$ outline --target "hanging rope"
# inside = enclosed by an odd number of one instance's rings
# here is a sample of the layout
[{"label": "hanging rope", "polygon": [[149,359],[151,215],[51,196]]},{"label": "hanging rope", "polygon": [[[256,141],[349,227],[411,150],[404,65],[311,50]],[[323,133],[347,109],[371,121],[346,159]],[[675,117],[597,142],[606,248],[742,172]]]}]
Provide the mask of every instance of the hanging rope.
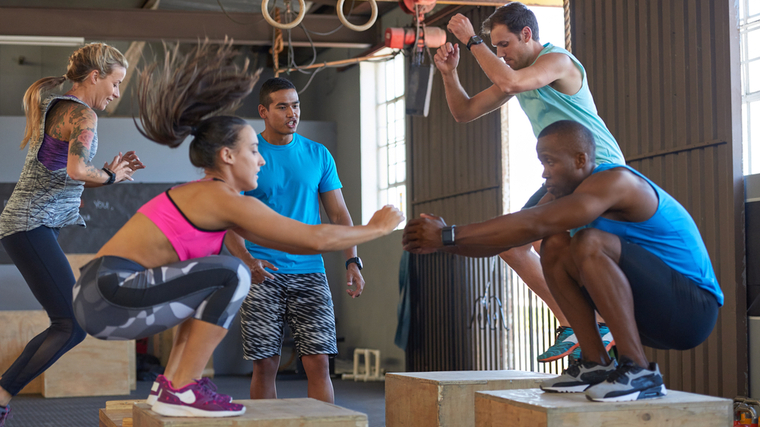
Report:
[{"label": "hanging rope", "polygon": [[[268,51],[272,54],[273,62],[273,68],[275,71],[275,77],[279,77],[279,53],[284,50],[284,45],[282,33],[282,30],[276,27],[274,29],[274,34],[273,47]],[[278,7],[275,7],[275,15],[274,19],[277,23],[281,23],[280,10]]]},{"label": "hanging rope", "polygon": [[570,0],[564,0],[563,3],[564,14],[565,30],[565,48],[567,51],[572,52],[571,32],[570,15]]}]

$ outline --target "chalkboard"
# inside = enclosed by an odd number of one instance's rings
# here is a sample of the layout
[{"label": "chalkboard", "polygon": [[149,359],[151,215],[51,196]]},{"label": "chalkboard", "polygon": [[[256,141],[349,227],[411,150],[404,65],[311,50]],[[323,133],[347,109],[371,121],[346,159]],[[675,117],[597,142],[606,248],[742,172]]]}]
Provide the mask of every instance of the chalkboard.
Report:
[{"label": "chalkboard", "polygon": [[[142,205],[157,195],[177,184],[160,183],[156,184],[125,183],[96,188],[86,188],[83,193],[80,212],[87,224],[86,228],[79,226],[69,226],[62,229],[59,236],[59,241],[64,253],[95,253],[131,218]],[[4,208],[16,184],[0,183],[0,199]],[[0,264],[7,264],[12,263],[0,244]]]}]

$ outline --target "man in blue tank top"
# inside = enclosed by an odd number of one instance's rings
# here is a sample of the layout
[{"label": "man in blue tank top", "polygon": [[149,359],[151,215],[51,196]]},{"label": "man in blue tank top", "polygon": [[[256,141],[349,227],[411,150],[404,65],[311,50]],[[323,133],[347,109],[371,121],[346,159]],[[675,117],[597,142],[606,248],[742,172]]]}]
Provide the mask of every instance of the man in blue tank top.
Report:
[{"label": "man in blue tank top", "polygon": [[[715,325],[723,297],[704,243],[693,219],[675,199],[637,171],[625,165],[594,163],[595,147],[593,134],[581,124],[571,121],[559,121],[545,128],[539,136],[537,151],[543,166],[547,191],[555,197],[553,201],[480,223],[463,226],[447,226],[442,218],[429,215],[410,221],[404,230],[404,249],[414,253],[430,253],[438,250],[468,256],[492,256],[504,250],[543,238],[541,263],[549,289],[574,330],[582,349],[581,358],[571,363],[561,376],[542,382],[541,389],[553,392],[584,392],[593,401],[622,401],[661,397],[667,393],[657,363],[649,363],[642,345],[663,349],[685,350],[695,347],[706,340]],[[595,310],[603,316],[615,337],[619,355],[619,365],[610,359],[596,325]]]},{"label": "man in blue tank top", "polygon": [[[271,242],[246,242],[238,235],[228,232],[227,247],[250,267],[253,281],[249,294],[241,307],[244,359],[253,360],[253,372],[250,395],[252,399],[276,398],[275,381],[279,366],[284,324],[288,323],[295,341],[295,349],[302,361],[308,382],[308,397],[331,403],[335,400],[329,373],[329,357],[338,354],[333,303],[321,255],[296,255],[285,252],[288,248],[271,249]],[[352,226],[352,219],[344,201],[334,159],[325,147],[296,133],[300,115],[298,94],[291,82],[281,78],[272,78],[263,83],[260,92],[259,113],[265,123],[265,130],[258,135],[259,149],[266,162],[258,174],[258,188],[245,194],[256,198],[280,214],[307,224],[320,224],[320,200],[331,223]],[[361,294],[365,283],[360,271],[363,266],[355,246],[345,251],[348,294],[354,298]]]},{"label": "man in blue tank top", "polygon": [[[434,61],[442,75],[449,108],[457,122],[469,122],[498,109],[516,95],[523,110],[529,118],[536,137],[547,125],[560,120],[572,120],[582,123],[593,132],[596,143],[595,164],[609,163],[626,164],[623,155],[615,139],[599,116],[589,88],[585,68],[570,52],[548,43],[542,45],[539,41],[539,30],[535,15],[523,3],[513,2],[497,9],[482,25],[482,33],[490,36],[491,42],[496,48],[496,55],[487,47],[476,33],[469,19],[459,13],[450,19],[448,28],[476,59],[494,85],[471,97],[466,93],[459,80],[456,70],[460,54],[459,45],[448,43],[437,51]],[[559,320],[556,343],[537,358],[542,362],[553,361],[573,353],[576,357],[580,354],[576,338],[565,317],[549,292],[540,267],[540,260],[531,247],[538,249],[540,242],[513,249],[500,255],[538,296],[543,299]],[[528,201],[523,209],[533,207],[542,200],[547,201],[551,199],[543,186]],[[610,348],[614,343],[605,324],[600,323],[599,327],[605,337],[606,346]]]}]

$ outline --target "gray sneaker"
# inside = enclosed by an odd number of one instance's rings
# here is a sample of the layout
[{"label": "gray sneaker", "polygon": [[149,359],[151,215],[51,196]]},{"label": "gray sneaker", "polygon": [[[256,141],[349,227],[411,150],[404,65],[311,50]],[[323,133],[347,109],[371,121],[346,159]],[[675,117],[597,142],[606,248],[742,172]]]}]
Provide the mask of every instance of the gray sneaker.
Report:
[{"label": "gray sneaker", "polygon": [[650,363],[648,368],[642,368],[626,357],[621,357],[619,366],[615,372],[609,375],[605,381],[588,388],[585,393],[587,398],[592,401],[607,402],[632,401],[637,400],[664,397],[667,393],[662,376],[656,363]]},{"label": "gray sneaker", "polygon": [[609,365],[605,366],[589,361],[585,361],[578,359],[570,364],[566,370],[558,377],[543,381],[540,385],[541,389],[548,392],[583,392],[590,386],[604,381],[610,374],[616,370],[617,366],[614,360]]}]

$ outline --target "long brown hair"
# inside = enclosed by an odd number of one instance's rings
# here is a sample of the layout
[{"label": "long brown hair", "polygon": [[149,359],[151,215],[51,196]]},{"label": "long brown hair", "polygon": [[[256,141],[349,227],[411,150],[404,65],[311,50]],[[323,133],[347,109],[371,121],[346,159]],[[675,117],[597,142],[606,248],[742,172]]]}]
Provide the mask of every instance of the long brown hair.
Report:
[{"label": "long brown hair", "polygon": [[67,80],[76,83],[82,83],[93,70],[97,70],[100,77],[104,77],[110,74],[116,66],[127,68],[128,62],[122,53],[115,48],[103,43],[90,43],[77,50],[70,56],[67,71],[62,77],[45,77],[32,84],[27,90],[23,99],[23,105],[26,117],[26,124],[24,136],[20,148],[23,149],[31,140],[33,144],[39,139],[42,114],[41,107],[42,94],[60,86]]},{"label": "long brown hair", "polygon": [[206,41],[200,43],[184,55],[180,53],[179,46],[166,50],[162,67],[155,63],[148,65],[140,72],[137,96],[139,108],[139,131],[147,138],[157,143],[175,148],[192,134],[194,138],[190,146],[190,160],[196,167],[207,168],[214,167],[216,152],[223,146],[233,147],[237,140],[237,133],[247,124],[242,118],[218,115],[236,109],[245,97],[249,95],[258,80],[261,70],[252,73],[248,71],[249,63],[247,58],[241,68],[232,61],[239,53],[232,49],[231,40],[218,45],[213,45]]}]

